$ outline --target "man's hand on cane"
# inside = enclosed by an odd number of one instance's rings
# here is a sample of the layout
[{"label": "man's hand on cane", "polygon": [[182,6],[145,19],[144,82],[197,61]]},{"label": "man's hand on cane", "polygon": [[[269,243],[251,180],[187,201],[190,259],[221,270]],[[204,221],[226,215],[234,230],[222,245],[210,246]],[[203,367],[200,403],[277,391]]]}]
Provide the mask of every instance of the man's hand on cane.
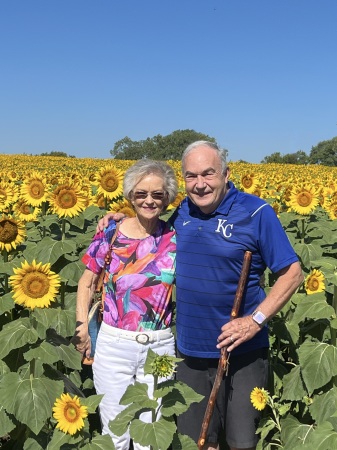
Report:
[{"label": "man's hand on cane", "polygon": [[240,345],[245,342],[253,338],[261,329],[257,323],[253,320],[251,316],[245,316],[233,320],[223,325],[221,329],[221,333],[218,337],[218,341],[217,348],[222,349],[220,348],[227,347],[228,352],[232,351]]}]

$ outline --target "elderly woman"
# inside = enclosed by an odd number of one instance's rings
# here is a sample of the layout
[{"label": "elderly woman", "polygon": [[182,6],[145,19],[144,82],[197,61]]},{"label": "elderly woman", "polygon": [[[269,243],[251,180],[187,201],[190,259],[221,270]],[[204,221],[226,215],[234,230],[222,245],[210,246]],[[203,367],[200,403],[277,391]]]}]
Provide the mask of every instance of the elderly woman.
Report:
[{"label": "elderly woman", "polygon": [[[175,263],[176,249],[175,232],[167,223],[159,219],[160,215],[175,198],[177,194],[177,184],[173,170],[165,163],[148,160],[140,160],[126,171],[124,179],[124,195],[132,204],[135,211],[135,217],[125,218],[121,221],[116,238],[113,243],[110,263],[107,267],[103,287],[104,308],[102,324],[98,335],[93,368],[94,382],[97,394],[105,394],[100,404],[100,412],[103,434],[111,434],[116,450],[129,450],[130,438],[128,432],[120,437],[113,435],[108,426],[110,421],[124,408],[119,402],[127,387],[137,381],[148,384],[150,393],[153,388],[153,376],[144,375],[144,365],[149,348],[159,354],[175,355],[174,338],[170,328],[172,311],[171,293],[175,275]],[[76,315],[77,325],[76,332],[77,340],[76,347],[85,357],[90,357],[91,345],[88,329],[87,317],[91,298],[99,277],[116,225],[114,221],[110,221],[106,229],[96,234],[82,260],[85,264],[86,268],[79,282],[78,289]],[[151,422],[150,412],[141,414],[142,421]],[[134,443],[135,450],[144,448]]]}]

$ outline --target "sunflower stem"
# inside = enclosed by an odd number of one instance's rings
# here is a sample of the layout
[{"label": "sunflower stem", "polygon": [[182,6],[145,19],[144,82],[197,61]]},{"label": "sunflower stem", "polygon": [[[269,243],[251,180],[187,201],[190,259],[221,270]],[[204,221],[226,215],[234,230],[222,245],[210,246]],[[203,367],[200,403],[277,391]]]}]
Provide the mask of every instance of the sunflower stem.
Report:
[{"label": "sunflower stem", "polygon": [[302,230],[301,231],[301,243],[304,244],[305,242],[305,219],[303,219],[305,218],[301,219]]},{"label": "sunflower stem", "polygon": [[62,235],[62,241],[64,241],[66,236],[65,235],[66,222],[65,218],[62,218],[62,227],[61,231]]},{"label": "sunflower stem", "polygon": [[[46,214],[47,210],[47,206],[46,202],[42,202],[41,207],[41,214],[44,222]],[[47,226],[43,225],[42,230],[42,237],[43,239],[46,235],[46,227]]]},{"label": "sunflower stem", "polygon": [[[336,329],[330,326],[331,340],[331,345],[335,346],[336,347],[337,340],[337,336]],[[334,284],[334,288],[332,300],[332,305],[337,315],[337,286],[335,285]],[[334,376],[332,380],[333,384],[333,386],[337,386],[337,376]]]},{"label": "sunflower stem", "polygon": [[275,423],[275,425],[279,432],[281,432],[281,427],[279,419],[279,415],[275,405],[274,401],[270,396],[269,398],[269,402],[268,402],[271,408],[274,417],[275,418],[271,420]]},{"label": "sunflower stem", "polygon": [[[154,379],[154,380],[153,395],[155,391],[156,391],[158,383],[158,375],[153,375]],[[152,422],[153,424],[156,420],[157,411],[155,410],[153,410],[152,413]]]},{"label": "sunflower stem", "polygon": [[43,216],[45,216],[47,212],[47,202],[43,201],[45,202],[42,202],[41,208],[41,212]]},{"label": "sunflower stem", "polygon": [[[7,293],[9,292],[8,275],[9,274],[4,274],[4,287],[5,293]],[[5,248],[3,251],[3,255],[4,263],[7,263],[8,261],[8,252]]]},{"label": "sunflower stem", "polygon": [[[158,383],[158,375],[154,374],[153,374],[154,379],[153,392],[153,398],[154,396],[154,392],[156,391]],[[157,410],[153,409],[152,412],[152,423],[156,422]],[[153,446],[151,445],[149,446],[150,450],[153,450]]]},{"label": "sunflower stem", "polygon": [[65,283],[63,280],[61,283],[60,292],[61,308],[62,309],[64,309],[65,299]]}]

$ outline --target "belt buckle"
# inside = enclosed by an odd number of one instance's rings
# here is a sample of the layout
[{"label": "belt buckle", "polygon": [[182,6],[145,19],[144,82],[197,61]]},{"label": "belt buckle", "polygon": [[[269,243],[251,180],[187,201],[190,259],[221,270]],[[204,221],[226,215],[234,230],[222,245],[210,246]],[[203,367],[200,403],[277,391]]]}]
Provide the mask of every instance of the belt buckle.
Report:
[{"label": "belt buckle", "polygon": [[148,335],[144,333],[140,333],[142,334],[137,334],[136,336],[136,340],[137,342],[142,344],[146,344],[148,343],[150,339],[149,335]]}]

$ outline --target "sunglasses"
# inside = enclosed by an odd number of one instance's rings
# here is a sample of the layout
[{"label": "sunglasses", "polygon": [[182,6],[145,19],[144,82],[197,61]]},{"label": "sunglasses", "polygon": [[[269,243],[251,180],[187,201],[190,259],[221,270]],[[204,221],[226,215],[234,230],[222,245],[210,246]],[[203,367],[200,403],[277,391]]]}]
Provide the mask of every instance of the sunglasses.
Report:
[{"label": "sunglasses", "polygon": [[159,191],[157,192],[150,192],[140,191],[136,191],[133,193],[133,197],[137,200],[144,200],[149,196],[154,200],[163,200],[166,195],[167,195],[166,192]]}]

